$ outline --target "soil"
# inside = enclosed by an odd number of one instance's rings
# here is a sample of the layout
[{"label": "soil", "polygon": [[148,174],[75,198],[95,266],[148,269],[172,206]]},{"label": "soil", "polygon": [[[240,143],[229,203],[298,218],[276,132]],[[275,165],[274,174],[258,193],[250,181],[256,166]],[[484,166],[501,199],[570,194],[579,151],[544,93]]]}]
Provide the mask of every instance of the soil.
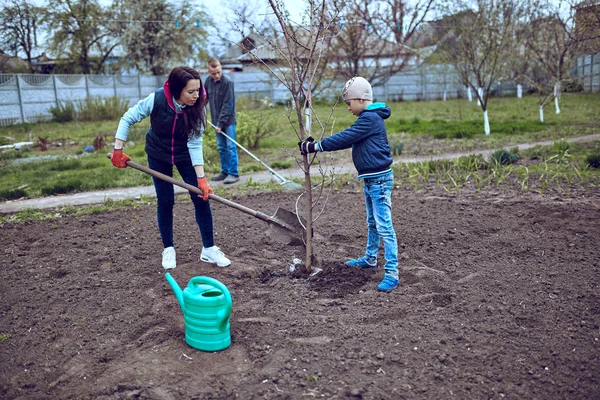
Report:
[{"label": "soil", "polygon": [[[327,208],[314,227],[320,274],[293,278],[288,269],[294,258],[303,258],[303,247],[285,245],[264,234],[268,224],[213,202],[216,242],[233,261],[229,268],[220,268],[198,261],[201,245],[190,202],[180,197],[175,209],[175,233],[178,267],[170,272],[182,288],[194,276],[211,276],[227,285],[234,301],[230,324],[232,346],[220,352],[202,352],[186,345],[182,312],[160,264],[161,249],[153,205],[80,217],[68,216],[49,222],[5,223],[0,230],[2,262],[0,274],[0,397],[4,399],[263,399],[340,398],[386,399],[443,398],[558,398],[581,399],[600,398],[600,223],[600,200],[598,193],[571,199],[547,192],[541,195],[504,192],[465,193],[417,192],[398,186],[393,193],[393,215],[400,248],[400,287],[390,293],[378,293],[376,287],[383,275],[382,269],[364,271],[344,267],[344,260],[363,255],[366,238],[364,202],[360,188],[347,187],[330,195]],[[273,214],[278,206],[293,210],[296,193],[268,193],[240,196],[234,199],[251,208]]]}]

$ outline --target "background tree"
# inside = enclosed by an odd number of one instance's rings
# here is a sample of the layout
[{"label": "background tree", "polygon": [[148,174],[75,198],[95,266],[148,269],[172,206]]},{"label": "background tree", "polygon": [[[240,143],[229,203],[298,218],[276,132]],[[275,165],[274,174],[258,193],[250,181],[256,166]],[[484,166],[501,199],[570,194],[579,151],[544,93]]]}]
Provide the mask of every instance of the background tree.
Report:
[{"label": "background tree", "polygon": [[419,34],[426,19],[432,16],[435,10],[435,0],[332,0],[332,5],[341,10],[337,23],[333,25],[338,31],[332,42],[332,52],[334,56],[336,78],[344,81],[356,76],[363,76],[375,86],[383,84],[393,75],[403,70],[412,62],[417,62],[421,57],[420,51],[411,46]]},{"label": "background tree", "polygon": [[534,88],[538,95],[540,121],[544,122],[544,108],[554,97],[556,114],[560,114],[559,101],[561,88],[574,81],[571,72],[582,36],[577,35],[575,31],[575,5],[562,2],[554,4],[546,0],[532,0],[526,9],[527,23],[521,30],[525,32],[524,48],[525,52],[522,57],[531,61],[526,72],[522,75],[529,85]]},{"label": "background tree", "polygon": [[3,2],[2,11],[0,15],[0,31],[3,33],[0,36],[0,47],[7,53],[16,56],[21,52],[24,54],[28,64],[30,72],[34,72],[32,64],[33,53],[34,49],[37,45],[37,32],[39,27],[41,10],[27,2],[27,0],[12,0]]},{"label": "background tree", "polygon": [[516,0],[477,0],[473,3],[462,2],[444,7],[448,15],[441,20],[447,33],[438,43],[438,48],[445,60],[453,66],[460,79],[474,90],[483,113],[485,134],[490,135],[489,121],[487,111],[488,100],[492,86],[500,79],[509,76],[510,64],[506,61],[515,53],[515,49],[518,45],[515,41],[515,27],[523,12],[523,6]]},{"label": "background tree", "polygon": [[196,7],[191,1],[169,2],[165,0],[122,0],[118,3],[119,17],[124,32],[121,41],[124,51],[127,55],[125,65],[137,69],[142,72],[150,72],[154,75],[164,75],[177,64],[187,64],[191,66],[201,65],[206,57],[204,46],[207,36],[207,16]]},{"label": "background tree", "polygon": [[73,73],[102,73],[107,60],[119,43],[119,33],[112,8],[104,8],[100,6],[97,0],[50,0],[46,10],[46,20],[49,37],[48,50],[54,55],[67,61],[67,65],[63,65],[64,72]]}]

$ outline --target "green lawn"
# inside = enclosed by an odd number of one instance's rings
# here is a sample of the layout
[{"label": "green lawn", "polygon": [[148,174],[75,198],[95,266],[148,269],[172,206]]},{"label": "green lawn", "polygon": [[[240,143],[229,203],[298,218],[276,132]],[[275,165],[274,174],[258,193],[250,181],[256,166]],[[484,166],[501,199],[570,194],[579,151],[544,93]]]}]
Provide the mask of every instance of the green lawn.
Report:
[{"label": "green lawn", "polygon": [[[600,120],[600,94],[564,94],[561,99],[561,114],[555,115],[553,103],[546,107],[546,123],[539,123],[537,97],[491,99],[488,108],[492,134],[486,138],[483,133],[483,120],[481,111],[475,104],[463,99],[440,101],[389,103],[393,115],[386,122],[391,143],[404,143],[403,150],[405,154],[427,154],[438,152],[479,148],[499,148],[512,144],[597,133]],[[0,154],[0,201],[23,197],[34,197],[116,187],[124,187],[151,184],[150,177],[130,169],[121,170],[113,168],[105,154],[112,149],[113,135],[119,122],[114,121],[24,124],[0,128],[0,144],[28,141],[37,142],[40,137],[61,146],[53,145],[44,153],[37,146],[29,151],[6,151]],[[295,114],[289,115],[289,110],[279,105],[274,112],[278,129],[274,135],[261,140],[260,147],[252,151],[266,163],[293,166],[298,138],[289,121],[295,121]],[[318,123],[314,123],[313,136],[318,137],[323,130],[327,136],[349,126],[356,120],[343,103],[331,113],[331,105],[318,105],[315,113],[324,124],[331,114],[329,122],[322,131]],[[148,128],[148,119],[132,128],[126,153],[136,162],[145,165],[144,136]],[[210,128],[205,138],[205,152],[206,168],[209,173],[218,171],[219,164],[213,132]],[[263,170],[262,166],[240,150],[241,173]],[[93,144],[95,137],[105,134],[105,149],[94,153],[84,153],[84,148]],[[246,111],[253,116],[261,113],[259,109]]]}]

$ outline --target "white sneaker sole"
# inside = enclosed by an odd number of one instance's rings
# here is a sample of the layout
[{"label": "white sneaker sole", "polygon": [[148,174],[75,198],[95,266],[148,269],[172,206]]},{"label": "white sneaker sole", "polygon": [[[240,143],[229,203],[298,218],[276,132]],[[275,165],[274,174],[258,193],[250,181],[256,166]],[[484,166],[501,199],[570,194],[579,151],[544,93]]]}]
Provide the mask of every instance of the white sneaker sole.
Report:
[{"label": "white sneaker sole", "polygon": [[216,264],[219,267],[226,267],[230,265],[231,263],[231,261],[227,262],[229,263],[223,264],[224,263],[219,264],[218,262],[212,261],[205,257],[201,256],[200,260],[204,262],[212,264]]}]

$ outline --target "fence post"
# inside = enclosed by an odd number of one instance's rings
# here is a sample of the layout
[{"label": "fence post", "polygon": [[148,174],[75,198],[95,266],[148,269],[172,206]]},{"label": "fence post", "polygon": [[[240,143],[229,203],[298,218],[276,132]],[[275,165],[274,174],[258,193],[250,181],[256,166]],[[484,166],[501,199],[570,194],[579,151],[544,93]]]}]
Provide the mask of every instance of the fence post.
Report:
[{"label": "fence post", "polygon": [[113,77],[113,82],[114,96],[117,97],[117,93],[116,80],[116,75],[113,74],[112,79]]},{"label": "fence post", "polygon": [[87,75],[84,75],[85,86],[86,90],[86,98],[89,98],[90,96],[89,88],[88,77]]},{"label": "fence post", "polygon": [[388,102],[388,87],[389,79],[385,82],[384,87],[384,102]]},{"label": "fence post", "polygon": [[56,75],[52,75],[53,84],[53,88],[55,97],[56,106],[58,109],[59,104],[57,88],[56,79]]},{"label": "fence post", "polygon": [[590,54],[590,93],[593,93],[593,88],[594,90],[593,83],[594,63],[594,53]]},{"label": "fence post", "polygon": [[141,82],[141,76],[139,75],[137,76],[138,80],[138,90],[139,96],[138,101],[142,99],[142,95]]},{"label": "fence post", "polygon": [[19,74],[15,74],[16,81],[17,87],[18,97],[20,109],[21,121],[23,123],[25,123],[24,107],[22,98],[22,94],[20,82],[20,76]]}]

